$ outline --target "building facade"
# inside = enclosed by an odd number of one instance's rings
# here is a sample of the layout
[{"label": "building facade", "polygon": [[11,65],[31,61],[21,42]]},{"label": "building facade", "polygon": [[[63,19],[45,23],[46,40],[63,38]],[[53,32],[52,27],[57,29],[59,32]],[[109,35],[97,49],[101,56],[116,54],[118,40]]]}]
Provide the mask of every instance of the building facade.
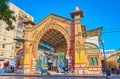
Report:
[{"label": "building facade", "polygon": [[12,30],[7,29],[8,25],[2,20],[0,22],[0,68],[3,68],[9,65],[13,65],[11,62],[14,62],[14,65],[15,65],[15,61],[16,55],[20,49],[24,48],[23,47],[22,43],[15,40],[15,38],[23,38],[23,33],[24,35],[23,29],[24,31],[24,26],[22,22],[30,20],[31,21],[33,21],[33,17],[21,9],[15,5],[11,3],[8,3],[10,10],[14,11],[14,15],[16,19],[17,20],[12,22],[12,23],[14,27],[14,29]]},{"label": "building facade", "polygon": [[120,51],[118,51],[120,50],[116,51],[116,53],[110,56],[106,59],[106,62],[107,68],[119,68],[120,70]]},{"label": "building facade", "polygon": [[16,68],[18,68],[20,64],[21,63],[23,62],[20,62],[21,58],[23,54],[23,50],[22,52],[23,48],[23,43],[21,41],[15,40],[18,39],[23,39],[24,33],[24,23],[23,22],[29,21],[33,21],[33,17],[29,14],[15,5],[11,3],[9,3],[10,7],[10,9],[14,11],[15,12],[14,15],[16,17],[15,30],[15,34],[14,38],[15,42],[15,53],[16,57],[15,55],[16,61]]},{"label": "building facade", "polygon": [[[104,50],[105,54],[106,59],[107,58],[117,53],[116,52],[113,48],[113,50]],[[101,52],[101,54],[104,58],[104,54],[102,49]]]},{"label": "building facade", "polygon": [[23,47],[23,43],[21,41],[15,40],[18,39],[23,39],[24,31],[24,23],[23,22],[29,21],[33,21],[33,18],[30,14],[26,13],[26,12],[15,5],[11,3],[9,3],[10,7],[11,10],[15,12],[14,15],[16,17],[15,28],[15,34],[14,38],[15,42],[15,53],[16,57],[15,55],[16,61],[16,67],[17,69],[21,62],[20,61],[20,60],[22,56],[22,54],[23,50],[22,52]]},{"label": "building facade", "polygon": [[15,55],[14,53],[15,51],[14,52],[15,48],[14,37],[14,30],[8,30],[6,29],[7,25],[2,19],[0,22],[0,68],[3,68],[9,65],[9,60],[13,60]]},{"label": "building facade", "polygon": [[[24,58],[22,62],[23,62],[23,69],[24,73],[36,72],[36,65],[40,56],[38,52],[39,47],[40,47],[44,49],[47,49],[42,46],[39,46],[39,42],[45,43],[50,46],[54,48],[55,51],[54,52],[53,57],[57,58],[59,61],[59,57],[60,59],[59,63],[62,60],[58,54],[65,53],[63,58],[67,59],[67,65],[70,70],[70,72],[77,75],[92,74],[101,74],[102,72],[102,67],[101,63],[102,57],[100,53],[98,42],[102,29],[102,27],[87,31],[85,26],[83,26],[80,19],[83,17],[83,11],[82,11],[78,9],[80,8],[76,7],[74,12],[70,13],[73,19],[69,19],[58,15],[52,14],[51,14],[46,17],[41,21],[38,23],[34,25],[28,22],[25,22],[25,34],[24,39],[28,41],[24,41]],[[50,54],[44,51],[43,52],[45,55],[45,59],[47,55],[48,57],[49,55]],[[47,62],[40,66],[48,66]],[[56,65],[57,68],[61,68],[59,67],[60,63],[57,67]]]}]

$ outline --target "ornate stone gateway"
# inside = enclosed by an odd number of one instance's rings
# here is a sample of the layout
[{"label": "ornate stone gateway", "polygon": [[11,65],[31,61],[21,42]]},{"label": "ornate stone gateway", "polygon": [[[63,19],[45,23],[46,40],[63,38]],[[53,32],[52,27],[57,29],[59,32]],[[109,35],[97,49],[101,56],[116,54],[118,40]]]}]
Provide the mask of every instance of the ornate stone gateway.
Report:
[{"label": "ornate stone gateway", "polygon": [[[97,73],[97,74],[101,73],[101,60],[99,51],[99,47],[96,44],[96,42],[92,43],[89,43],[89,38],[93,37],[93,38],[97,39],[98,42],[100,34],[102,28],[99,28],[91,31],[87,31],[85,30],[85,26],[82,25],[80,21],[80,18],[83,17],[83,12],[78,9],[80,8],[76,7],[74,12],[71,13],[72,18],[74,18],[74,20],[72,20],[53,14],[51,14],[49,15],[38,23],[34,25],[33,24],[32,22],[25,22],[25,26],[24,43],[24,57],[23,62],[22,64],[24,69],[24,73],[36,72],[36,64],[39,64],[37,62],[40,55],[39,50],[40,52],[41,50],[38,49],[40,48],[46,51],[42,51],[42,52],[49,57],[53,54],[54,54],[55,58],[59,58],[57,55],[60,54],[62,53],[60,52],[64,52],[65,56],[65,59],[67,59],[68,67],[71,73],[78,74],[88,74]],[[92,62],[92,58],[90,62],[89,63],[89,59],[90,57],[95,58],[95,62],[99,62],[99,63],[95,65],[90,63]],[[46,52],[49,50],[50,52],[51,47],[54,51],[54,53],[50,53]],[[94,51],[94,46],[97,51]],[[39,68],[38,65],[37,65],[37,69]],[[91,52],[93,53],[89,53],[89,51]],[[42,43],[41,45],[39,44]],[[94,69],[95,68],[97,69]]]},{"label": "ornate stone gateway", "polygon": [[[50,46],[55,48],[56,53],[63,52],[66,54],[66,58],[68,59],[69,63],[68,62],[69,68],[71,68],[72,70],[73,66],[71,60],[69,61],[70,54],[71,48],[71,43],[70,39],[71,31],[67,29],[70,28],[71,28],[71,24],[72,20],[67,19],[59,17],[59,16],[52,14],[51,14],[43,20],[37,24],[32,26],[32,25],[25,23],[26,25],[25,35],[24,37],[26,41],[24,43],[24,62],[23,60],[24,68],[25,72],[36,71],[36,61],[39,55],[38,53],[39,43],[40,42],[45,43]],[[63,21],[67,20],[70,22],[65,22]],[[30,61],[32,62],[29,62]],[[29,69],[31,70],[28,70]]]}]

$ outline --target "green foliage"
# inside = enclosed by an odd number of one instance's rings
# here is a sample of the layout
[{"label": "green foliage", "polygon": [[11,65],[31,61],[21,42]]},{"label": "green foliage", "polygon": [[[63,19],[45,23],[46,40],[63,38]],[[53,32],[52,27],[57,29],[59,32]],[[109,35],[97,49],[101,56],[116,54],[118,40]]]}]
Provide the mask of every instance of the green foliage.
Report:
[{"label": "green foliage", "polygon": [[15,21],[16,21],[16,20],[13,14],[14,12],[9,9],[8,2],[10,0],[0,0],[0,20],[4,20],[6,23],[7,25],[8,23],[8,28],[13,29],[14,29],[14,26],[12,26],[12,20]]}]

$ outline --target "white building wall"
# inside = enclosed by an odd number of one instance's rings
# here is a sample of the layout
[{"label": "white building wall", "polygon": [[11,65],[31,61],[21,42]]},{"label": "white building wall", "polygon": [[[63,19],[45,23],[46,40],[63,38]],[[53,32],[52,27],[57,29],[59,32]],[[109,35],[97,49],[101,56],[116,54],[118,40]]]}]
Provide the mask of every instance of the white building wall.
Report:
[{"label": "white building wall", "polygon": [[14,59],[14,51],[15,47],[14,38],[14,30],[6,30],[6,27],[8,27],[6,23],[2,20],[0,20],[0,68],[3,68],[3,64],[5,59],[7,60]]},{"label": "white building wall", "polygon": [[[14,30],[8,30],[10,31],[6,30],[6,26],[7,27],[9,26],[2,20],[0,20],[0,68],[3,68],[3,64],[5,61],[9,61],[15,59],[15,49],[16,51],[15,47],[16,41],[13,39],[17,37],[15,36],[19,36],[22,37],[23,33],[23,29],[18,29],[18,25],[19,19],[18,21],[20,12],[21,11],[27,15],[27,16],[32,18],[32,22],[33,21],[33,17],[25,12],[21,9],[15,5],[11,3],[9,3],[9,7],[13,12],[14,10],[14,15],[16,19],[17,20],[12,22],[14,23],[12,23],[14,27]],[[17,32],[18,30],[22,32],[18,33]],[[3,45],[4,43],[5,47],[3,49]],[[23,14],[22,16],[24,16]]]},{"label": "white building wall", "polygon": [[[109,50],[104,50],[105,52],[105,56],[106,58],[110,57],[110,56],[115,54],[117,52],[113,49]],[[104,54],[102,48],[100,51],[102,56],[104,57]]]},{"label": "white building wall", "polygon": [[85,39],[85,42],[89,42],[97,45],[98,47],[99,45],[98,40],[98,36],[92,36],[94,37],[89,37]]}]

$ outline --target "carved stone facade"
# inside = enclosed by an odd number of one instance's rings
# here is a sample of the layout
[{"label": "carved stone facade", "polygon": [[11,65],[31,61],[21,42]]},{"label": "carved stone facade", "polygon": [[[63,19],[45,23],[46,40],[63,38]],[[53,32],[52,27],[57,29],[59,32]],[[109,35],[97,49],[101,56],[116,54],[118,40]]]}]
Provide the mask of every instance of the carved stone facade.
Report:
[{"label": "carved stone facade", "polygon": [[[100,35],[102,29],[101,27],[98,31],[97,29],[89,32],[86,31],[84,26],[81,24],[80,19],[83,15],[83,12],[77,9],[79,8],[77,7],[76,11],[71,13],[71,15],[74,19],[75,20],[71,20],[54,14],[51,14],[49,15],[41,21],[35,25],[31,26],[31,28],[27,28],[25,31],[25,35],[24,37],[26,41],[24,43],[24,50],[30,50],[28,51],[24,51],[24,59],[23,61],[24,73],[28,73],[31,71],[35,72],[36,70],[36,61],[39,55],[38,54],[38,49],[39,41],[44,40],[49,44],[53,45],[54,46],[52,47],[57,46],[52,43],[54,43],[53,40],[55,40],[57,45],[58,43],[56,42],[60,42],[57,40],[59,40],[65,39],[63,44],[65,44],[66,44],[66,47],[63,46],[63,48],[66,48],[66,59],[68,59],[68,67],[72,73],[77,74],[75,75],[93,74],[99,74],[102,72],[101,59],[101,58],[99,50],[99,46],[97,45]],[[60,35],[61,37],[61,39],[60,38],[56,40],[54,39],[58,37],[60,37],[56,35],[56,36],[49,34],[47,34],[47,33],[53,32],[57,31],[56,33]],[[95,36],[98,36],[94,39],[98,41],[96,42],[89,41],[89,37],[90,38]],[[48,40],[45,36],[46,39],[43,39],[43,38],[46,34],[48,35],[50,35],[54,38],[49,37],[49,39]],[[47,41],[51,39],[53,39],[51,42],[47,42]],[[58,44],[61,46],[62,44]],[[61,49],[62,51],[62,49],[60,46]],[[92,35],[91,33],[92,31]],[[96,33],[93,33],[94,32]]]}]

